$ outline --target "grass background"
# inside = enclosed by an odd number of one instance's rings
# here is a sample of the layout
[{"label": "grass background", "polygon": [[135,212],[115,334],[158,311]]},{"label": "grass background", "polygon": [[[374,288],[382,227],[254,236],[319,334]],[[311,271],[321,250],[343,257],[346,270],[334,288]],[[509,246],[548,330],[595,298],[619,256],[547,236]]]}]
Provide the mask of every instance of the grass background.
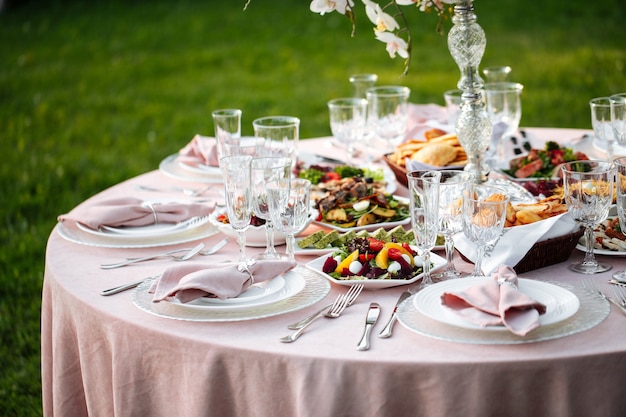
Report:
[{"label": "grass background", "polygon": [[[156,168],[161,159],[183,147],[195,133],[212,134],[211,110],[230,106],[243,109],[243,134],[252,134],[251,120],[264,115],[287,114],[302,118],[301,138],[329,135],[326,105],[328,99],[351,94],[349,74],[368,71],[379,74],[379,84],[404,84],[412,88],[411,102],[443,104],[442,92],[455,87],[460,75],[447,50],[446,38],[435,33],[436,17],[411,11],[408,15],[414,38],[414,52],[410,74],[402,79],[403,60],[390,60],[382,44],[372,39],[371,27],[359,5],[357,37],[350,37],[350,23],[337,13],[322,17],[308,11],[309,0],[253,0],[247,11],[242,11],[245,0],[43,1],[7,1],[0,17],[0,203],[0,409],[5,416],[41,416],[40,348],[40,305],[46,242],[58,216],[90,196],[122,180]],[[626,62],[626,3],[622,0],[552,0],[538,3],[518,0],[476,0],[477,14],[489,40],[482,66],[507,64],[513,67],[512,79],[524,84],[522,125],[590,128],[588,99],[626,90],[625,66]]]}]

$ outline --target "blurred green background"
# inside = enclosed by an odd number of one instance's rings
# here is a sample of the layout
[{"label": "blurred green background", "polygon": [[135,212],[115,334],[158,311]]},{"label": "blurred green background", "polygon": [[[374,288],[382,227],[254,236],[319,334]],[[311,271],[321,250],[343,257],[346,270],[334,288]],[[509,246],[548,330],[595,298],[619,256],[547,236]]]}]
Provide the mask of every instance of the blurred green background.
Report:
[{"label": "blurred green background", "polygon": [[[308,11],[309,0],[252,0],[247,12],[242,10],[246,0],[42,1],[6,1],[0,19],[0,152],[4,159],[0,165],[0,337],[0,409],[5,416],[41,416],[40,348],[40,305],[46,242],[58,216],[94,194],[125,179],[155,168],[164,157],[177,151],[197,133],[212,134],[211,110],[233,106],[243,110],[243,134],[252,134],[251,120],[264,115],[288,114],[302,118],[301,138],[329,135],[326,101],[331,98],[352,94],[348,76],[361,71],[379,74],[379,84],[402,84],[412,88],[411,102],[443,104],[442,92],[455,87],[460,74],[448,52],[446,38],[435,32],[437,18],[405,7],[414,38],[413,58],[409,75],[402,78],[403,60],[390,60],[382,43],[376,41],[359,1],[357,36],[352,38],[349,20],[335,13],[321,17]],[[536,3],[518,0],[476,0],[476,11],[489,40],[482,66],[507,64],[513,68],[512,79],[524,84],[522,126],[590,127],[588,99],[626,90],[625,64],[626,60],[626,3],[622,0],[553,0]]]}]

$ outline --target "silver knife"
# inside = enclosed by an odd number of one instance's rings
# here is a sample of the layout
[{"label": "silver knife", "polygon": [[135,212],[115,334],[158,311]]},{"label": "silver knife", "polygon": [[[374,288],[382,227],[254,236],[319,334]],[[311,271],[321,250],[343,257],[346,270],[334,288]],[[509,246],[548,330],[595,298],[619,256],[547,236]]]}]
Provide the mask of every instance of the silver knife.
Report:
[{"label": "silver knife", "polygon": [[370,345],[369,340],[371,331],[378,318],[380,314],[380,305],[377,303],[371,303],[367,313],[364,331],[360,341],[357,346],[357,350],[363,351],[369,349]]},{"label": "silver knife", "polygon": [[393,327],[397,319],[397,311],[400,304],[407,298],[412,295],[409,291],[404,291],[400,296],[395,306],[391,316],[388,322],[381,332],[379,333],[378,338],[388,338],[392,336]]}]

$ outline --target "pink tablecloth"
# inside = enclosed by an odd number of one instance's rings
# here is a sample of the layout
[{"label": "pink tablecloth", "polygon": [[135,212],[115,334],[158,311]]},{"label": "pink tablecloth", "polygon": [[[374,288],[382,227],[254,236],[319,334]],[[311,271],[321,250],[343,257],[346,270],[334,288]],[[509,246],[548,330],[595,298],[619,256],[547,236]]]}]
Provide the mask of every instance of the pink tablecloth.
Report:
[{"label": "pink tablecloth", "polygon": [[[593,328],[575,335],[544,342],[515,345],[475,345],[443,341],[416,334],[397,324],[392,339],[373,338],[371,350],[362,352],[355,350],[369,302],[381,303],[382,315],[374,334],[380,332],[403,288],[367,291],[338,319],[318,322],[295,344],[282,344],[278,339],[289,332],[286,325],[317,309],[318,305],[296,312],[258,320],[224,323],[203,323],[173,320],[149,315],[132,304],[130,291],[104,298],[98,294],[103,289],[159,273],[172,261],[160,260],[114,270],[101,270],[98,264],[134,255],[153,253],[155,249],[113,249],[73,244],[53,232],[48,242],[42,308],[42,367],[44,414],[48,417],[88,416],[374,416],[623,416],[626,409],[626,317],[613,307],[608,318]],[[161,186],[186,185],[155,170],[100,193],[96,198],[135,194],[133,184]],[[567,262],[522,274],[526,278],[547,279],[576,284],[584,277],[567,271]],[[337,157],[337,151],[324,140],[301,141],[301,148]],[[532,131],[543,140],[581,136],[581,131],[540,129]],[[236,243],[232,243],[205,262],[217,262],[236,257]],[[626,268],[625,258],[606,258],[617,270]],[[610,273],[593,276],[605,291]],[[457,257],[458,267],[469,272],[473,267]],[[340,289],[334,286],[325,301],[334,298]],[[215,236],[203,240],[209,244],[222,238]],[[206,196],[220,196],[218,187]],[[581,253],[575,250],[571,260],[581,258]],[[303,263],[313,258],[299,257]]]}]

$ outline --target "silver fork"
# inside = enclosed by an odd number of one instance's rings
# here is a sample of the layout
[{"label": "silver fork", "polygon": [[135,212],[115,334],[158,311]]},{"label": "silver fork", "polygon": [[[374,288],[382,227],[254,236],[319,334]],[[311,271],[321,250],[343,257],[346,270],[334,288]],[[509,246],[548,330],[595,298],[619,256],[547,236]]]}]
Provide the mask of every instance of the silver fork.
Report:
[{"label": "silver fork", "polygon": [[585,278],[582,282],[583,286],[586,290],[596,294],[608,301],[620,309],[621,312],[626,315],[626,307],[622,306],[619,302],[615,301],[614,299],[607,296],[599,289],[593,279],[589,278]]},{"label": "silver fork", "polygon": [[[193,248],[187,248],[177,249],[162,253],[136,258],[128,258],[120,262],[109,264],[103,264],[99,266],[103,269],[111,269],[162,257],[169,257],[176,261],[185,261],[197,254],[204,255],[202,256],[210,255],[216,252],[230,241],[227,237],[213,246],[203,251],[204,243],[201,243],[197,246]],[[182,255],[174,255],[180,252],[187,252]]]},{"label": "silver fork", "polygon": [[331,306],[328,312],[324,313],[321,311],[303,326],[291,334],[280,339],[281,342],[290,343],[298,339],[300,336],[309,325],[318,318],[322,317],[335,318],[339,317],[348,306],[348,302],[351,298],[354,299],[360,294],[363,288],[363,284],[358,284],[353,286],[352,286],[348,292],[342,295],[338,296],[334,303]]},{"label": "silver fork", "polygon": [[[333,304],[328,304],[322,308],[318,311],[303,319],[295,323],[288,325],[287,327],[292,330],[297,330],[307,325],[319,315],[323,313],[333,306]],[[350,291],[346,294],[350,294],[348,298],[347,303],[347,307],[351,306],[357,298],[362,288],[358,292],[354,291],[355,292],[350,293]],[[359,286],[363,287],[363,284],[359,284],[354,286],[355,287]]]}]

